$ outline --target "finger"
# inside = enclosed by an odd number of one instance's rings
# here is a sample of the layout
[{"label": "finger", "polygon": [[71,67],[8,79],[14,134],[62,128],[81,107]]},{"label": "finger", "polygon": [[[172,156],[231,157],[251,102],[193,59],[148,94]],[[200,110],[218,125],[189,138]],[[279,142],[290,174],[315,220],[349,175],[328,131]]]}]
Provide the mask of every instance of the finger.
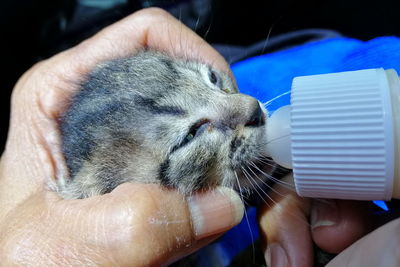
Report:
[{"label": "finger", "polygon": [[[76,46],[57,55],[37,66],[41,68],[39,71],[35,68],[28,73],[34,72],[43,75],[47,73],[48,79],[44,79],[46,83],[51,83],[44,87],[36,85],[36,89],[43,94],[48,92],[47,88],[51,87],[52,91],[57,92],[55,98],[68,94],[68,90],[75,90],[79,81],[91,70],[99,63],[107,60],[124,57],[132,55],[138,51],[148,48],[159,50],[180,58],[198,60],[212,65],[230,74],[229,66],[222,56],[199,36],[169,14],[164,10],[156,8],[150,8],[141,10],[114,24],[104,29],[95,35]],[[50,111],[60,111],[59,98],[55,108],[51,104],[43,103],[43,107],[47,107]],[[31,76],[28,74],[22,78]],[[25,87],[19,86],[19,88],[29,88]]]},{"label": "finger", "polygon": [[221,55],[217,52],[199,36],[164,10],[156,8],[150,8],[141,10],[126,18],[106,28],[91,38],[66,53],[67,56],[71,56],[79,58],[82,56],[88,57],[90,61],[79,62],[79,66],[88,66],[90,70],[94,66],[92,65],[105,60],[120,57],[125,57],[145,48],[150,48],[166,52],[179,57],[195,59],[215,65],[218,68],[230,72],[228,65]]},{"label": "finger", "polygon": [[[10,213],[0,229],[8,229],[0,234],[4,238],[0,239],[0,255],[3,263],[22,264],[29,266],[33,264],[44,266],[49,265],[81,265],[122,266],[155,266],[164,265],[186,255],[213,240],[220,234],[238,223],[243,215],[243,205],[239,197],[233,190],[226,188],[219,188],[212,192],[199,193],[187,199],[176,191],[164,189],[156,185],[124,184],[109,194],[81,200],[60,200],[58,196],[50,192],[46,194],[36,194],[19,206],[17,214]],[[6,244],[1,242],[7,240]]]},{"label": "finger", "polygon": [[400,261],[400,240],[399,236],[400,230],[400,220],[397,219],[377,229],[361,239],[349,247],[332,260],[327,266],[331,267],[338,266],[398,266]]},{"label": "finger", "polygon": [[[220,233],[224,232],[240,222],[243,216],[244,208],[239,196],[232,189],[220,187],[216,190],[196,194],[185,199],[182,195],[172,190],[166,190],[156,185],[146,185],[146,190],[142,190],[145,186],[136,184],[124,184],[113,191],[111,195],[118,199],[125,198],[125,205],[121,206],[122,211],[116,210],[114,204],[110,208],[110,212],[113,213],[112,218],[119,218],[111,221],[116,225],[112,228],[120,227],[121,224],[128,224],[125,228],[132,229],[128,234],[129,240],[122,240],[118,250],[118,259],[122,260],[121,265],[137,262],[144,266],[157,266],[172,262],[191,253],[215,239]],[[127,214],[125,210],[134,211],[140,210],[141,212],[134,214]],[[127,218],[118,216],[122,213],[130,216]],[[105,238],[109,240],[112,236]],[[143,235],[144,231],[148,235]]]},{"label": "finger", "polygon": [[275,190],[279,190],[279,194],[272,192],[271,197],[275,202],[265,205],[260,209],[259,220],[260,228],[263,237],[266,242],[265,258],[268,266],[274,267],[277,266],[312,266],[313,260],[313,249],[308,218],[309,201],[298,197],[292,190],[288,190],[278,185]]},{"label": "finger", "polygon": [[[165,52],[179,58],[192,59],[207,63],[231,75],[229,66],[222,56],[199,36],[164,10],[156,8],[150,8],[141,10],[110,26],[101,31],[91,38],[83,42],[75,47],[60,54],[50,60],[43,68],[49,65],[48,72],[54,73],[53,77],[62,77],[55,82],[64,86],[54,86],[55,94],[53,97],[57,101],[48,101],[42,105],[49,114],[57,117],[60,110],[60,96],[64,98],[70,88],[73,92],[76,88],[76,82],[81,80],[84,76],[88,72],[101,62],[112,59],[130,56],[138,51],[149,48]],[[61,89],[60,93],[57,89]]]},{"label": "finger", "polygon": [[372,219],[370,209],[370,205],[368,202],[356,201],[334,200],[315,200],[312,205],[311,212],[311,219],[312,237],[317,246],[323,250],[330,253],[338,253],[359,239],[370,231],[372,226]]}]

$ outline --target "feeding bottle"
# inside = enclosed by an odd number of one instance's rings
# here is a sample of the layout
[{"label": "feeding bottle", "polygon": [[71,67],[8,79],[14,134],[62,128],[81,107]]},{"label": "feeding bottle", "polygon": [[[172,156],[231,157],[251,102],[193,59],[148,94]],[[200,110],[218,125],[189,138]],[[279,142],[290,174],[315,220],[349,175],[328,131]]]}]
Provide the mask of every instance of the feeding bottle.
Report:
[{"label": "feeding bottle", "polygon": [[271,157],[280,165],[292,169],[297,193],[305,197],[368,200],[386,200],[400,197],[400,82],[396,71],[392,69],[386,70],[380,68],[346,72],[317,75],[297,77],[293,80],[291,91],[291,104],[280,108],[270,116],[267,126],[267,150]]}]

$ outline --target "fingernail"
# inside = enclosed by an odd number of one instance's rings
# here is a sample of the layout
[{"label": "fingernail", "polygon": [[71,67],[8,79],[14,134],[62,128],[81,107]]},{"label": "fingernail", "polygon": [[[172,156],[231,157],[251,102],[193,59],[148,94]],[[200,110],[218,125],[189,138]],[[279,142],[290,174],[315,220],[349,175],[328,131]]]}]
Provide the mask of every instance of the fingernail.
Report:
[{"label": "fingernail", "polygon": [[339,216],[340,216],[338,208],[338,206],[335,200],[314,200],[312,205],[310,218],[312,230],[319,227],[336,225],[335,224],[339,221]]},{"label": "fingernail", "polygon": [[243,216],[244,210],[244,206],[238,194],[232,189],[225,187],[218,187],[216,190],[198,193],[188,198],[188,204],[193,226],[194,233],[197,239],[199,239],[228,230],[239,223]]},{"label": "fingernail", "polygon": [[280,245],[276,243],[273,243],[268,245],[267,249],[264,256],[265,256],[266,263],[268,267],[282,267],[289,266],[288,264],[288,260],[287,255],[285,251]]}]

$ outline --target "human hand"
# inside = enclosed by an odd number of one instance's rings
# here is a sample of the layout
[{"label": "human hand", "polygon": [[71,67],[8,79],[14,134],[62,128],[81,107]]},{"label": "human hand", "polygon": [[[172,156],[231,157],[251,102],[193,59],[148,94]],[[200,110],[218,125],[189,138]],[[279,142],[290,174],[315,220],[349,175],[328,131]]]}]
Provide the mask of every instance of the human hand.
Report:
[{"label": "human hand", "polygon": [[[370,203],[363,201],[329,200],[311,200],[302,198],[296,195],[294,187],[291,189],[281,185],[277,185],[275,189],[270,194],[274,202],[270,202],[262,207],[259,212],[259,219],[260,227],[265,243],[265,257],[269,267],[282,266],[294,266],[305,267],[314,266],[313,243],[314,243],[323,250],[330,253],[340,253],[345,249],[370,231],[375,225],[375,221],[370,211]],[[331,266],[346,266],[341,254],[331,263],[340,262],[340,264]],[[356,253],[358,246],[347,253]],[[350,266],[369,266],[351,264]],[[289,182],[289,179],[284,182]]]},{"label": "human hand", "polygon": [[81,200],[64,200],[46,187],[47,182],[64,173],[57,119],[66,107],[70,98],[85,75],[98,63],[106,60],[130,55],[139,50],[148,47],[178,55],[203,60],[228,73],[228,65],[217,52],[191,31],[165,12],[158,9],[148,9],[140,11],[109,27],[79,45],[34,66],[20,79],[13,92],[10,129],[5,151],[0,162],[0,262],[5,265],[49,266],[72,265],[102,265],[135,266],[164,265],[188,254],[210,242],[240,221],[243,214],[243,205],[236,193],[226,188],[220,188],[210,192],[201,192],[187,198],[175,191],[164,189],[157,185],[123,184],[109,194]]},{"label": "human hand", "polygon": [[382,226],[359,240],[342,252],[327,265],[328,267],[357,266],[383,266],[388,267],[393,266],[399,266],[400,262],[400,239],[399,235],[400,227],[400,219],[396,219]]}]

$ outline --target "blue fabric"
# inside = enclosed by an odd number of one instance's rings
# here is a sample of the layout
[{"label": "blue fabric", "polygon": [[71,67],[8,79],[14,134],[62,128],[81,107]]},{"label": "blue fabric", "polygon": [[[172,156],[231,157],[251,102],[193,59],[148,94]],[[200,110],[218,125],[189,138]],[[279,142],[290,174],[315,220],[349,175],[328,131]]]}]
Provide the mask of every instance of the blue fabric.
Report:
[{"label": "blue fabric", "polygon": [[[400,71],[400,39],[395,37],[383,37],[364,42],[348,38],[343,38],[327,39],[322,41],[310,43],[283,51],[251,58],[235,64],[231,67],[235,75],[241,92],[251,95],[264,102],[289,90],[290,90],[292,79],[297,76],[309,75],[354,70],[383,67],[384,69],[393,68]],[[273,102],[268,109],[272,111],[283,105],[288,104],[290,96],[288,95]]]},{"label": "blue fabric", "polygon": [[[400,72],[400,39],[395,37],[382,37],[365,42],[348,38],[335,38],[307,44],[278,52],[248,59],[233,65],[232,69],[241,92],[251,95],[263,102],[290,90],[292,79],[297,76],[317,74],[382,67],[386,69],[393,68]],[[255,209],[248,210],[249,223],[245,219],[236,227],[227,233],[218,243],[218,250],[224,258],[221,262],[228,263],[232,257],[250,245],[252,240],[250,233],[251,232],[254,240],[258,238]],[[286,95],[272,102],[268,107],[271,112],[283,105],[289,104],[290,96]]]}]

